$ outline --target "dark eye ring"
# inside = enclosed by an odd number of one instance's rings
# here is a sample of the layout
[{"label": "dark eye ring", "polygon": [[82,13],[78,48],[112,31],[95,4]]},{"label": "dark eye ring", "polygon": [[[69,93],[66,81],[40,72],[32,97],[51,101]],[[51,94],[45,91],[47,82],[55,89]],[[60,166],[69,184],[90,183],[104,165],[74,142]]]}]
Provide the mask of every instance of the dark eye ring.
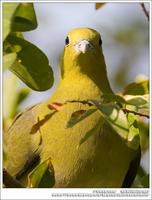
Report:
[{"label": "dark eye ring", "polygon": [[69,37],[67,36],[65,40],[65,44],[68,45],[69,43]]},{"label": "dark eye ring", "polygon": [[102,45],[102,41],[100,37],[99,42],[100,47]]}]

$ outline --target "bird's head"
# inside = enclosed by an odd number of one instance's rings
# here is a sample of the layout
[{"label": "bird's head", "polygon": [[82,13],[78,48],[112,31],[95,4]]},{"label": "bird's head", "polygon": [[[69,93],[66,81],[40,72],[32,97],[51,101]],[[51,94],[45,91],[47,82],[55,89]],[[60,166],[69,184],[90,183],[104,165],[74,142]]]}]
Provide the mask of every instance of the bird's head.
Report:
[{"label": "bird's head", "polygon": [[71,31],[66,38],[65,43],[65,54],[70,52],[74,54],[77,57],[81,56],[80,55],[92,53],[96,50],[96,51],[100,51],[102,42],[101,39],[100,34],[96,31],[92,29],[88,28],[79,28]]},{"label": "bird's head", "polygon": [[71,31],[70,31],[65,40],[65,44],[63,60],[63,65],[64,71],[69,71],[78,68],[84,72],[85,71],[90,69],[95,70],[95,66],[99,68],[99,65],[104,64],[104,60],[102,52],[102,47],[101,49],[102,42],[100,34],[95,30],[88,28],[78,28]]},{"label": "bird's head", "polygon": [[[75,82],[73,81],[79,80],[82,85],[82,80],[86,82],[87,84],[87,80],[89,80],[88,82],[92,81],[96,87],[100,88],[100,91],[104,93],[112,93],[107,76],[105,60],[102,51],[102,42],[100,34],[95,30],[88,28],[78,28],[71,31],[70,31],[65,40],[65,45],[63,58],[62,62],[61,73],[61,79],[68,83],[71,81]],[[68,84],[68,87],[72,87],[71,85],[69,86]]]}]

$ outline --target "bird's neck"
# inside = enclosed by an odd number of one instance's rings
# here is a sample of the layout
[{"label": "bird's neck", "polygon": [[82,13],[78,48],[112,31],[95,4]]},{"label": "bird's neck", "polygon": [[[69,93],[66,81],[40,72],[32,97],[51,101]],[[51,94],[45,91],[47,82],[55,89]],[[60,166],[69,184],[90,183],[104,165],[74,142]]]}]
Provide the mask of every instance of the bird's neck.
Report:
[{"label": "bird's neck", "polygon": [[93,99],[100,100],[102,95],[102,94],[106,94],[113,93],[110,86],[107,76],[106,69],[105,70],[101,69],[97,71],[92,71],[87,70],[87,73],[81,72],[80,68],[76,67],[75,70],[72,70],[67,73],[63,74],[65,76],[61,75],[59,83],[56,90],[51,99],[55,100],[53,101],[58,101],[58,99],[63,102],[76,100],[83,101]]}]

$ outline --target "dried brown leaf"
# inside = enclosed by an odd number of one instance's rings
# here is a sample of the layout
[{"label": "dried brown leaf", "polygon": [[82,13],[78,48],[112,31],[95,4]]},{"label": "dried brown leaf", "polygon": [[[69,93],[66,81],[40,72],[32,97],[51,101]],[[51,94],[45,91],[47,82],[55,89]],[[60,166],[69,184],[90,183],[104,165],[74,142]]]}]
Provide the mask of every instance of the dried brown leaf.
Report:
[{"label": "dried brown leaf", "polygon": [[97,10],[102,7],[105,3],[96,3],[95,6],[96,11]]}]

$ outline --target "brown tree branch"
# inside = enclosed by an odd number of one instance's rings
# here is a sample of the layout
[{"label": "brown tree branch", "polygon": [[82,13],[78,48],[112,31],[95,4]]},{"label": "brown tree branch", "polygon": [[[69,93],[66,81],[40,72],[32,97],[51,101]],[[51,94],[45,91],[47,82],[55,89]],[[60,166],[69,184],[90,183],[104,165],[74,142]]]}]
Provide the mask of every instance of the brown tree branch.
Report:
[{"label": "brown tree branch", "polygon": [[140,3],[141,7],[142,7],[143,11],[144,12],[146,17],[147,17],[147,18],[149,22],[149,13],[146,8],[144,4],[145,3]]},{"label": "brown tree branch", "polygon": [[144,117],[149,118],[149,116],[145,114],[140,113],[135,111],[129,110],[125,108],[121,109],[126,113],[132,113],[136,115],[138,115]]}]

